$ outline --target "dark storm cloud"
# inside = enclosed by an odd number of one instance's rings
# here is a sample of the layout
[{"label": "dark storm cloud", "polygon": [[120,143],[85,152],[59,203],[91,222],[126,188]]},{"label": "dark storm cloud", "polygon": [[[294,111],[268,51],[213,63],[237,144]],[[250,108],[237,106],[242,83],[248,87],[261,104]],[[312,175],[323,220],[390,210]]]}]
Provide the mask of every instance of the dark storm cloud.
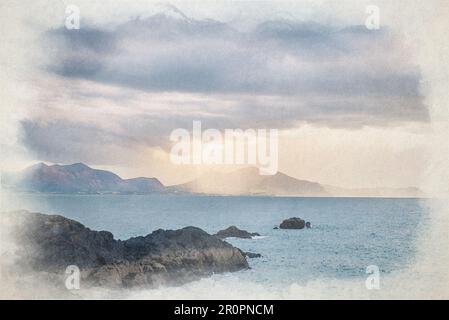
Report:
[{"label": "dark storm cloud", "polygon": [[384,96],[417,95],[420,77],[417,69],[409,66],[396,66],[386,59],[396,58],[396,53],[388,53],[390,43],[394,41],[389,31],[371,31],[359,26],[337,29],[314,23],[298,23],[280,20],[261,23],[253,31],[239,32],[226,24],[211,20],[201,21],[182,17],[178,19],[161,14],[144,19],[135,19],[107,31],[93,28],[74,30],[59,29],[49,32],[49,38],[58,48],[54,61],[48,69],[67,78],[80,78],[150,91],[173,91],[211,93],[238,93],[295,95],[315,93],[320,94],[380,95]]},{"label": "dark storm cloud", "polygon": [[[114,27],[103,28],[83,26],[80,30],[56,29],[47,32],[46,39],[53,49],[47,72],[59,75],[61,98],[43,100],[39,117],[22,122],[22,143],[40,159],[55,162],[116,163],[137,147],[159,147],[169,150],[169,133],[176,128],[191,128],[193,120],[201,120],[204,128],[269,128],[288,129],[307,123],[329,127],[359,128],[363,126],[394,126],[409,122],[428,122],[428,113],[419,91],[420,70],[408,60],[408,56],[398,37],[386,28],[374,32],[360,26],[337,28],[319,24],[280,20],[263,22],[249,31],[240,31],[227,24],[212,20],[194,20],[178,12],[178,17],[160,14],[144,19],[134,19]],[[80,114],[76,117],[70,117],[73,111]],[[49,110],[58,110],[54,117]],[[182,99],[176,98],[181,93]]]},{"label": "dark storm cloud", "polygon": [[[45,122],[38,120],[25,120],[21,122],[20,141],[36,158],[56,163],[66,163],[74,161],[80,161],[88,163],[117,163],[117,151],[127,145],[131,147],[130,141],[121,136],[118,136],[112,132],[95,126],[63,120]],[[115,154],[115,158],[110,156]]]}]

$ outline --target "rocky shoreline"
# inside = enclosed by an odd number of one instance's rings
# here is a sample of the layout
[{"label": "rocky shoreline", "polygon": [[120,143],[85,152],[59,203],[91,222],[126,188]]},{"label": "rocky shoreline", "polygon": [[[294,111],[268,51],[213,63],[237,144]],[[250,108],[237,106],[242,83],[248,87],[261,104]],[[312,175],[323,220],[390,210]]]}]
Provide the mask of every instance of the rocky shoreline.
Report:
[{"label": "rocky shoreline", "polygon": [[244,252],[228,243],[195,227],[187,227],[177,230],[157,230],[145,236],[134,237],[124,241],[114,239],[112,233],[105,231],[93,231],[76,221],[57,215],[49,215],[24,211],[18,211],[2,214],[2,224],[6,224],[8,232],[15,238],[16,248],[9,254],[14,256],[15,265],[20,266],[21,271],[48,273],[50,278],[63,276],[68,265],[75,265],[81,270],[81,282],[96,286],[121,287],[153,287],[161,285],[169,285],[180,284],[217,273],[233,272],[250,268]]},{"label": "rocky shoreline", "polygon": [[[1,270],[3,274],[19,276],[39,273],[52,282],[57,281],[60,285],[64,283],[67,266],[76,266],[80,271],[80,279],[85,287],[94,286],[117,288],[142,287],[150,288],[165,285],[176,285],[218,273],[232,272],[249,269],[247,259],[260,258],[262,254],[242,251],[224,240],[229,237],[249,239],[260,235],[232,226],[211,235],[199,228],[190,226],[177,230],[157,230],[145,236],[134,237],[126,240],[116,240],[111,232],[105,231],[95,231],[74,220],[58,215],[50,215],[22,210],[0,214],[2,231],[2,242],[6,239],[12,240],[12,249],[6,251],[2,250]],[[279,229],[296,229],[311,228],[310,223],[294,216],[281,222]],[[4,264],[5,260],[13,263]]]}]

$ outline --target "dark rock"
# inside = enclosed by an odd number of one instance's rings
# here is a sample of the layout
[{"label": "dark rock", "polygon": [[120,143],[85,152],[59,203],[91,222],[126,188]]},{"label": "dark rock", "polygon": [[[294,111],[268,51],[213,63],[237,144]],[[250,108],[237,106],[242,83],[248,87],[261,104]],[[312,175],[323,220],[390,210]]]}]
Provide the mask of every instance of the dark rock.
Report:
[{"label": "dark rock", "polygon": [[305,223],[306,228],[311,228],[311,223],[310,222],[306,222],[306,225]]},{"label": "dark rock", "polygon": [[276,225],[273,229],[279,229]]},{"label": "dark rock", "polygon": [[82,280],[89,284],[121,287],[142,286],[154,286],[164,284],[178,284],[216,273],[236,271],[249,268],[247,261],[239,249],[196,227],[188,227],[178,230],[158,230],[146,236],[132,238],[125,241],[115,240],[109,231],[93,231],[76,221],[57,215],[49,215],[22,211],[1,214],[3,222],[8,220],[8,231],[15,235],[18,249],[16,253],[18,265],[27,266],[33,271],[42,271],[63,276],[67,266],[74,265],[80,267]]},{"label": "dark rock", "polygon": [[258,258],[262,257],[262,255],[258,253],[247,252],[243,252],[244,256],[248,258]]},{"label": "dark rock", "polygon": [[280,228],[283,229],[303,229],[305,226],[305,221],[302,219],[297,217],[293,217],[285,220],[280,224]]},{"label": "dark rock", "polygon": [[242,255],[247,258],[258,258],[262,257],[262,255],[258,253],[248,252],[242,251],[244,250],[239,249]]},{"label": "dark rock", "polygon": [[218,231],[216,235],[216,236],[221,239],[227,238],[230,237],[242,238],[249,239],[255,236],[260,236],[260,234],[256,233],[249,233],[248,231],[239,229],[235,226],[231,226],[226,229]]}]

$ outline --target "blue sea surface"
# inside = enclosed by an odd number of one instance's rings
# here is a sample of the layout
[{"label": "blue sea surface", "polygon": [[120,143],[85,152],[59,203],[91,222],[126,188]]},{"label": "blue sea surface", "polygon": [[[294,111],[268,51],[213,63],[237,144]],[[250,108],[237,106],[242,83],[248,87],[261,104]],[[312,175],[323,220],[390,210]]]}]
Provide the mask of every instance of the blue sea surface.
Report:
[{"label": "blue sea surface", "polygon": [[[116,238],[122,239],[147,234],[157,229],[176,229],[188,226],[197,226],[212,234],[231,225],[253,232],[262,234],[254,239],[228,239],[229,242],[243,250],[262,254],[262,258],[248,259],[252,269],[236,273],[239,278],[273,286],[282,286],[322,278],[349,279],[366,277],[366,266],[375,265],[384,273],[401,270],[414,261],[417,237],[427,216],[427,209],[420,199],[348,198],[312,198],[228,196],[152,195],[74,195],[22,194],[2,196],[2,210],[25,209],[32,211],[53,214],[58,214],[77,220],[93,230],[107,230],[112,232]],[[294,230],[272,229],[284,219],[296,216],[311,222],[312,229]]]}]

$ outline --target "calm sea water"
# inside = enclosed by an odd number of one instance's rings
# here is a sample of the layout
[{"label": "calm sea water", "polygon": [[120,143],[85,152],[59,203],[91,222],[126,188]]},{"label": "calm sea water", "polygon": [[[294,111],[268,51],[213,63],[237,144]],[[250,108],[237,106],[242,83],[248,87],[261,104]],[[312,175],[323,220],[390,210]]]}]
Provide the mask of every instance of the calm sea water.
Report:
[{"label": "calm sea water", "polygon": [[[237,277],[270,286],[282,286],[292,283],[303,283],[311,279],[329,278],[344,279],[365,278],[367,265],[377,265],[384,274],[401,270],[413,261],[417,237],[427,216],[427,211],[419,199],[320,198],[242,197],[149,195],[50,195],[27,194],[26,195],[2,197],[2,210],[23,209],[45,213],[59,214],[76,220],[95,230],[107,230],[112,232],[116,238],[122,239],[147,234],[157,229],[175,229],[191,225],[199,227],[210,233],[214,233],[231,225],[263,235],[255,239],[227,239],[233,244],[244,250],[263,254],[262,258],[250,259],[251,270],[235,273]],[[273,230],[284,219],[294,216],[300,217],[312,223],[312,229],[294,230]]]}]

